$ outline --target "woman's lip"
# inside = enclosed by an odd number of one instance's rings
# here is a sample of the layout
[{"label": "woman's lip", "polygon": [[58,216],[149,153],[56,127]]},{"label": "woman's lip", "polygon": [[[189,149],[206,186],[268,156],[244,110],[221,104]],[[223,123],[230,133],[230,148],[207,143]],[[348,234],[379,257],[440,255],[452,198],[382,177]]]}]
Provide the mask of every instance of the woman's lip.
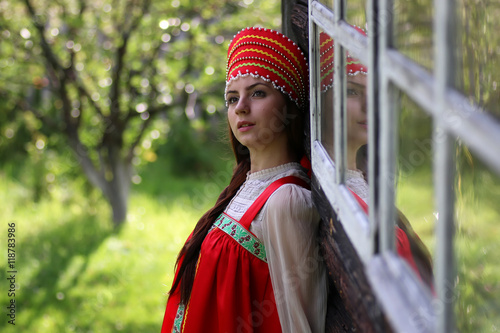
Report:
[{"label": "woman's lip", "polygon": [[247,131],[253,128],[255,126],[252,124],[247,124],[246,126],[242,126],[238,127],[238,131],[243,132]]},{"label": "woman's lip", "polygon": [[241,121],[237,123],[237,126],[238,130],[246,130],[254,126],[256,124],[246,121]]}]

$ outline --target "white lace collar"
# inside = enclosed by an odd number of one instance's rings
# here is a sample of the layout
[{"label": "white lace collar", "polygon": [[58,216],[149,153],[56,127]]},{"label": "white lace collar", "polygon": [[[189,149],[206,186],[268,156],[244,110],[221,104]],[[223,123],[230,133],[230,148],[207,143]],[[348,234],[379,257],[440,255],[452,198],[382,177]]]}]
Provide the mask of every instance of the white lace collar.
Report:
[{"label": "white lace collar", "polygon": [[260,180],[265,179],[272,178],[284,172],[291,170],[303,171],[303,167],[299,163],[295,162],[292,162],[284,164],[278,166],[266,169],[261,170],[253,173],[249,172],[247,174],[247,181],[252,180]]}]

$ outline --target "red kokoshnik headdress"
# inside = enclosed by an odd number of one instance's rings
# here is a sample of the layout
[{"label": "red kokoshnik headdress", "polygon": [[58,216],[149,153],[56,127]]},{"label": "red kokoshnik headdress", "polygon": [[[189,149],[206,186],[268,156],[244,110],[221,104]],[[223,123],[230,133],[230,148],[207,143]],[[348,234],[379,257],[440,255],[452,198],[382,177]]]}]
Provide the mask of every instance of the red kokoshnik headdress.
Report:
[{"label": "red kokoshnik headdress", "polygon": [[299,108],[303,109],[307,103],[308,99],[308,81],[309,77],[307,60],[305,56],[298,46],[290,39],[281,33],[269,29],[252,27],[240,31],[233,39],[229,45],[227,61],[226,86],[226,90],[231,81],[240,77],[250,75],[254,77],[259,77],[268,82],[272,83],[274,87],[290,97],[290,99],[296,103]]},{"label": "red kokoshnik headdress", "polygon": [[[320,80],[321,88],[323,92],[327,90],[333,86],[334,70],[334,41],[326,32],[320,32],[320,72],[321,76]],[[367,67],[361,63],[358,59],[354,58],[347,51],[346,60],[346,74],[352,76],[360,74],[367,74]],[[366,36],[366,32],[358,26],[352,26],[359,32]]]}]

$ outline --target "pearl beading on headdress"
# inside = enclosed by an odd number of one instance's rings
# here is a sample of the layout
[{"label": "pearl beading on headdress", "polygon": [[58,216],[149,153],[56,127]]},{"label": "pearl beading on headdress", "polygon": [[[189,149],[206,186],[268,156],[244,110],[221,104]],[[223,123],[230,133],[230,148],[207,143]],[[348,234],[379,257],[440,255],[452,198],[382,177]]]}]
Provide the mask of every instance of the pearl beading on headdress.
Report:
[{"label": "pearl beading on headdress", "polygon": [[243,29],[234,36],[229,46],[226,69],[226,91],[229,84],[235,79],[246,76],[251,75],[272,83],[274,88],[284,93],[301,108],[306,106],[308,98],[308,72],[307,59],[301,50],[294,42],[284,35],[276,31],[264,28],[251,27]]},{"label": "pearl beading on headdress", "polygon": [[[320,82],[322,93],[333,87],[334,69],[334,40],[326,33],[321,31],[320,36]],[[359,74],[367,75],[368,71],[367,69],[358,59],[352,58],[347,51],[346,68],[346,74],[350,76],[355,76]],[[357,26],[352,26],[359,32],[366,36],[366,32],[361,28]]]}]

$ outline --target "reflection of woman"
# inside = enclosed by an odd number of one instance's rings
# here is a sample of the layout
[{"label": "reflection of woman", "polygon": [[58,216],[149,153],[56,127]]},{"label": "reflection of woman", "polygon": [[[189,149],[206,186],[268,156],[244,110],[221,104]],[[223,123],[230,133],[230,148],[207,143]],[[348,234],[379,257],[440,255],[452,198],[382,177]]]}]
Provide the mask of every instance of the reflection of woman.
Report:
[{"label": "reflection of woman", "polygon": [[[357,154],[360,148],[367,143],[368,138],[367,125],[366,92],[367,86],[366,67],[348,54],[346,60],[346,89],[347,97],[346,101],[347,117],[347,161],[346,184],[351,189],[366,202],[368,201],[368,186],[363,176],[362,168],[358,164],[356,160]],[[327,33],[320,33],[320,51],[322,102],[322,108],[325,110],[333,110],[333,87],[334,66],[333,62],[334,52],[334,45],[333,40]],[[323,130],[325,134],[322,139],[324,146],[333,158],[333,112],[327,112],[325,115]],[[364,33],[360,28],[359,31]]]},{"label": "reflection of woman", "polygon": [[304,153],[304,110],[307,104],[308,80],[307,62],[299,48],[285,36],[277,32],[258,28],[247,28],[236,35],[229,46],[227,71],[226,96],[231,141],[237,164],[230,183],[220,195],[215,205],[198,222],[179,254],[176,273],[167,304],[162,332],[323,332],[326,309],[326,273],[315,239],[319,220],[308,189],[309,179],[299,162]]},{"label": "reflection of woman", "polygon": [[[346,71],[347,97],[346,101],[347,119],[347,159],[346,184],[351,190],[362,207],[367,210],[369,188],[366,179],[366,145],[368,141],[367,110],[366,102],[367,76],[367,68],[356,59],[347,54]],[[411,227],[410,223],[399,210],[396,231],[397,251],[410,265],[426,284],[432,285],[432,267],[430,254],[425,246]],[[321,33],[320,40],[321,85],[323,94],[323,108],[333,110],[332,102],[333,70],[333,40],[327,33]],[[333,144],[333,129],[325,128],[330,137],[324,137],[323,141],[332,156]],[[361,28],[355,27],[362,34],[367,35]],[[332,120],[327,123],[333,124]]]}]

